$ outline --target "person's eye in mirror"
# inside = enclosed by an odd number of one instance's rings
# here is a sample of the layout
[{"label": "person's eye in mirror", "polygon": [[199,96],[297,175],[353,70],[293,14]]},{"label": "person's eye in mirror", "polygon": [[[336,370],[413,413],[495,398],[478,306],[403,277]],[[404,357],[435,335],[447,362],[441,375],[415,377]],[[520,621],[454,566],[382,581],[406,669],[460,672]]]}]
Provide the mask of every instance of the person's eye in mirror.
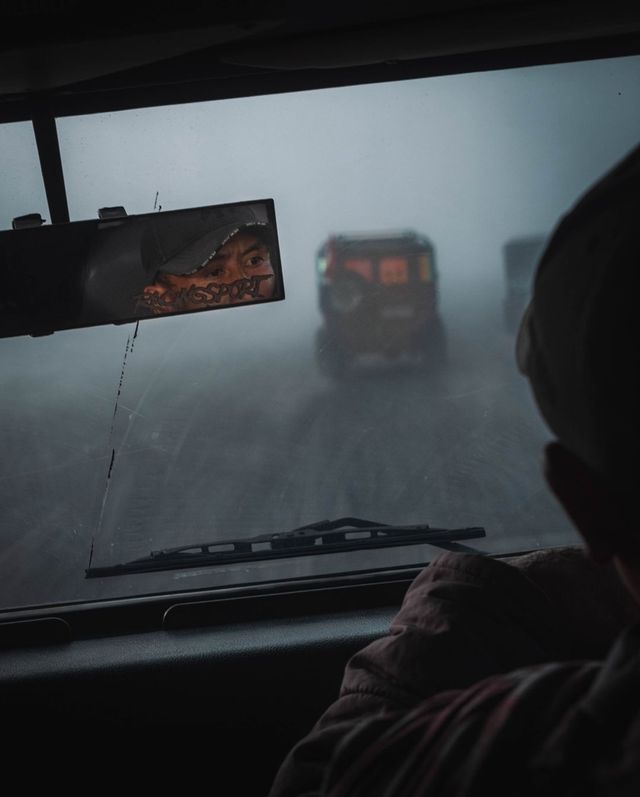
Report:
[{"label": "person's eye in mirror", "polygon": [[244,264],[245,268],[258,268],[262,266],[270,266],[270,261],[268,252],[265,247],[260,247],[260,249],[248,255]]}]

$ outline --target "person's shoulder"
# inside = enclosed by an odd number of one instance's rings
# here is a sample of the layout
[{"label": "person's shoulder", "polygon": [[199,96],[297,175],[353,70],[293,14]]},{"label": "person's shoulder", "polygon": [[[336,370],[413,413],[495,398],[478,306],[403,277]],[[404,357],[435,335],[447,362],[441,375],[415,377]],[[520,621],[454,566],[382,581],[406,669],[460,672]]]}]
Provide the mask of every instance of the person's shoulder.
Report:
[{"label": "person's shoulder", "polygon": [[465,689],[451,690],[433,695],[399,718],[374,717],[375,733],[369,732],[368,723],[362,723],[345,739],[332,763],[324,793],[354,797],[384,795],[396,797],[420,794],[530,794],[529,785],[538,781],[537,770],[546,774],[554,766],[558,777],[565,763],[542,755],[559,728],[566,729],[581,700],[589,691],[601,668],[598,662],[563,662],[536,665],[488,677]]}]

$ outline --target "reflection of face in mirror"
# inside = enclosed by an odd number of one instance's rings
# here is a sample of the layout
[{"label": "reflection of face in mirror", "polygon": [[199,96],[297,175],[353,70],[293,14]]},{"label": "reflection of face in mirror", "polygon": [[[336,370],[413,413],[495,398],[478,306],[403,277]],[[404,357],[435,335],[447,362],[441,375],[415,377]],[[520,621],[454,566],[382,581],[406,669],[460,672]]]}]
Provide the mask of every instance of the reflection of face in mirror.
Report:
[{"label": "reflection of face in mirror", "polygon": [[207,262],[190,274],[174,274],[164,271],[158,271],[153,282],[145,287],[140,300],[154,315],[199,310],[213,307],[254,301],[274,297],[275,277],[269,242],[264,236],[249,229],[236,232]]}]

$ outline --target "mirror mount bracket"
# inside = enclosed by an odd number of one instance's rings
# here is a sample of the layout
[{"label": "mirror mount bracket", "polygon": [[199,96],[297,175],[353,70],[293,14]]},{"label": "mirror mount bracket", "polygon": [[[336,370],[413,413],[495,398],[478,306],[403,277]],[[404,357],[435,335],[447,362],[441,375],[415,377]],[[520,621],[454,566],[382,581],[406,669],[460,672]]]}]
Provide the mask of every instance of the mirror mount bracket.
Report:
[{"label": "mirror mount bracket", "polygon": [[12,219],[12,228],[15,230],[27,228],[39,227],[43,225],[46,221],[41,217],[40,213],[32,213],[16,217]]}]

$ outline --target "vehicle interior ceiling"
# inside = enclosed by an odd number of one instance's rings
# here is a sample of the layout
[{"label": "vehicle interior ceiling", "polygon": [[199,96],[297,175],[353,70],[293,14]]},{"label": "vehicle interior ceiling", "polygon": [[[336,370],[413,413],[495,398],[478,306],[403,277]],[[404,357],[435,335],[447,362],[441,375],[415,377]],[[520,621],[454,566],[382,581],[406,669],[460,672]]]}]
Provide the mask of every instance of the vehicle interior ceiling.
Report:
[{"label": "vehicle interior ceiling", "polygon": [[[95,15],[96,8],[75,2],[44,4],[17,1],[0,9],[0,125],[32,124],[50,224],[63,224],[85,217],[74,212],[65,176],[63,125],[79,117],[242,98],[277,97],[308,91],[385,84],[435,77],[640,56],[640,10],[625,2],[529,2],[525,0],[441,0],[300,4],[282,1],[205,4],[186,1],[171,7],[144,8],[115,1]],[[282,757],[336,695],[345,661],[351,654],[386,631],[406,589],[426,560],[424,550],[418,559],[389,558],[355,571],[348,564],[290,578],[283,566],[261,579],[237,580],[210,587],[186,578],[166,590],[135,586],[118,595],[89,599],[79,592],[67,599],[63,588],[49,601],[42,592],[0,606],[0,699],[8,723],[46,735],[69,723],[86,734],[138,731],[205,736],[219,768],[233,770],[239,793],[265,793]],[[1,556],[4,574],[16,573],[31,549],[14,540]],[[288,261],[286,235],[280,218],[284,283],[291,272],[292,288],[282,306],[295,295],[294,264]],[[2,348],[7,357],[27,358],[39,339],[26,337],[18,349]],[[321,510],[328,518],[349,514],[349,505],[325,506]],[[56,568],[55,549],[42,539],[37,550]],[[464,505],[465,493],[452,487],[446,500]],[[141,555],[122,545],[112,562]],[[373,380],[363,379],[354,390],[365,400]],[[345,469],[337,450],[326,466]],[[343,395],[331,399],[335,413],[348,401]],[[205,204],[185,194],[177,206]],[[111,364],[116,389],[122,356]],[[214,315],[223,325],[225,315],[241,318],[244,310]],[[295,506],[296,492],[284,493],[283,502]],[[231,201],[258,200],[257,195],[231,196]],[[444,285],[447,270],[441,256],[438,271]],[[135,205],[124,188],[120,205]],[[346,462],[355,481],[358,460]],[[73,334],[86,340],[93,330],[75,330]],[[246,770],[234,769],[239,760],[253,762]],[[361,461],[366,461],[367,439],[363,437]],[[444,541],[440,549],[466,549]],[[348,192],[350,188],[336,179],[336,190]],[[472,517],[467,525],[481,525],[485,519]],[[413,479],[409,461],[404,478]],[[316,413],[328,412],[318,401]],[[542,232],[522,229],[523,236]]]}]

